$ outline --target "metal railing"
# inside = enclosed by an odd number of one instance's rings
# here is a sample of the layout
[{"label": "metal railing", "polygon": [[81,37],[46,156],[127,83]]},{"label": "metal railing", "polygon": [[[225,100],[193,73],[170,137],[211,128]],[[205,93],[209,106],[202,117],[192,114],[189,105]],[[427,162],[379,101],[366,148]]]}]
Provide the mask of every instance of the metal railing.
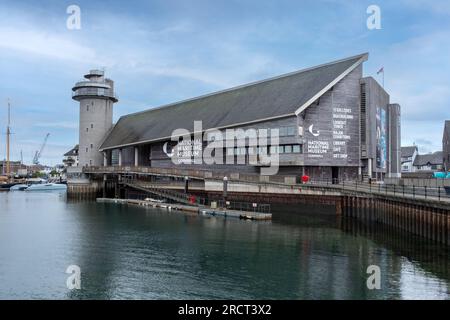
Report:
[{"label": "metal railing", "polygon": [[414,186],[387,184],[380,182],[372,182],[372,183],[357,181],[338,181],[329,179],[319,180],[316,179],[302,185],[304,186],[323,187],[344,191],[353,191],[373,194],[394,196],[401,197],[407,197],[415,199],[422,199],[442,201],[446,201],[450,202],[450,187],[442,187]]},{"label": "metal railing", "polygon": [[210,199],[186,193],[166,189],[162,186],[136,180],[128,177],[122,178],[122,183],[134,188],[139,189],[143,191],[150,192],[158,196],[174,201],[190,205],[196,205],[202,207],[211,207],[212,203],[215,202],[218,208],[230,210],[251,212],[264,213],[271,213],[271,208],[270,204],[252,203]]},{"label": "metal railing", "polygon": [[[187,176],[192,179],[201,179],[222,180],[226,174],[230,183],[234,181],[249,184],[288,186],[298,188],[326,188],[332,191],[336,191],[347,192],[351,191],[411,198],[450,202],[450,187],[440,186],[435,187],[425,186],[385,184],[377,181],[372,181],[372,183],[355,180],[312,179],[306,183],[300,183],[300,176],[270,176],[266,177],[255,174],[227,174],[202,170],[167,168],[135,167],[128,166],[111,166],[107,167],[89,167],[83,168],[83,172],[88,173],[117,173],[127,175],[132,175],[147,174],[166,177],[174,177],[179,178]],[[287,178],[296,183],[286,183]]]}]

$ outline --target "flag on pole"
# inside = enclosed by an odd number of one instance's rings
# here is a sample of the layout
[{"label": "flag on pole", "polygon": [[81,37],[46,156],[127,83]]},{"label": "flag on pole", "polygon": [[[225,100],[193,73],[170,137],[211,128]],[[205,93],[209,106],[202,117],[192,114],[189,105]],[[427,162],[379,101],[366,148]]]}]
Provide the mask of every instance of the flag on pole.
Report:
[{"label": "flag on pole", "polygon": [[382,67],[377,73],[378,76],[381,72],[382,74],[382,86],[384,89],[384,75],[385,77],[384,67]]}]

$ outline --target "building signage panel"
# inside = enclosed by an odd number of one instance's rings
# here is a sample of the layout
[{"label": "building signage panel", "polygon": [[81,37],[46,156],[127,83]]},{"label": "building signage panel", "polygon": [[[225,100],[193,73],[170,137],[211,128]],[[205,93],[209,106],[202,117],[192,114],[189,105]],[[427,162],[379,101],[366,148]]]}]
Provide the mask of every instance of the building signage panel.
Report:
[{"label": "building signage panel", "polygon": [[[338,104],[323,110],[317,110],[317,113],[312,114],[308,122],[306,140],[306,153],[306,164],[311,165],[347,165],[351,163],[353,159],[358,159],[357,148],[352,148],[352,145],[358,143],[354,137],[358,137],[357,133],[359,122],[358,116],[353,108]],[[355,160],[353,164],[358,164]]]}]

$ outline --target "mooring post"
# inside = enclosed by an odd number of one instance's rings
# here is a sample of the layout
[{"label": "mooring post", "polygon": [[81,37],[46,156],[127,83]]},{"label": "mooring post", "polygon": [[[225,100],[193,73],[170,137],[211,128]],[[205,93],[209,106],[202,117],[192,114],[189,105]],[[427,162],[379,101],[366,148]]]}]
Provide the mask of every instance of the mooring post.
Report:
[{"label": "mooring post", "polygon": [[103,176],[103,198],[106,198],[106,192],[107,180],[107,176],[105,173]]},{"label": "mooring post", "polygon": [[189,178],[190,177],[186,176],[184,178],[184,193],[187,194],[189,190]]}]

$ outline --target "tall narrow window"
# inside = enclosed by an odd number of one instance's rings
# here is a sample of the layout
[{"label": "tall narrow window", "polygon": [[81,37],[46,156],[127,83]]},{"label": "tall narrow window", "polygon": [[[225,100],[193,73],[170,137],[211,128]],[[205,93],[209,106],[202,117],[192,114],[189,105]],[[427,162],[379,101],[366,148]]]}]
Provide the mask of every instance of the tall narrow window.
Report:
[{"label": "tall narrow window", "polygon": [[91,129],[93,129],[93,124],[91,124]]},{"label": "tall narrow window", "polygon": [[86,106],[86,111],[89,111],[89,105]]}]

